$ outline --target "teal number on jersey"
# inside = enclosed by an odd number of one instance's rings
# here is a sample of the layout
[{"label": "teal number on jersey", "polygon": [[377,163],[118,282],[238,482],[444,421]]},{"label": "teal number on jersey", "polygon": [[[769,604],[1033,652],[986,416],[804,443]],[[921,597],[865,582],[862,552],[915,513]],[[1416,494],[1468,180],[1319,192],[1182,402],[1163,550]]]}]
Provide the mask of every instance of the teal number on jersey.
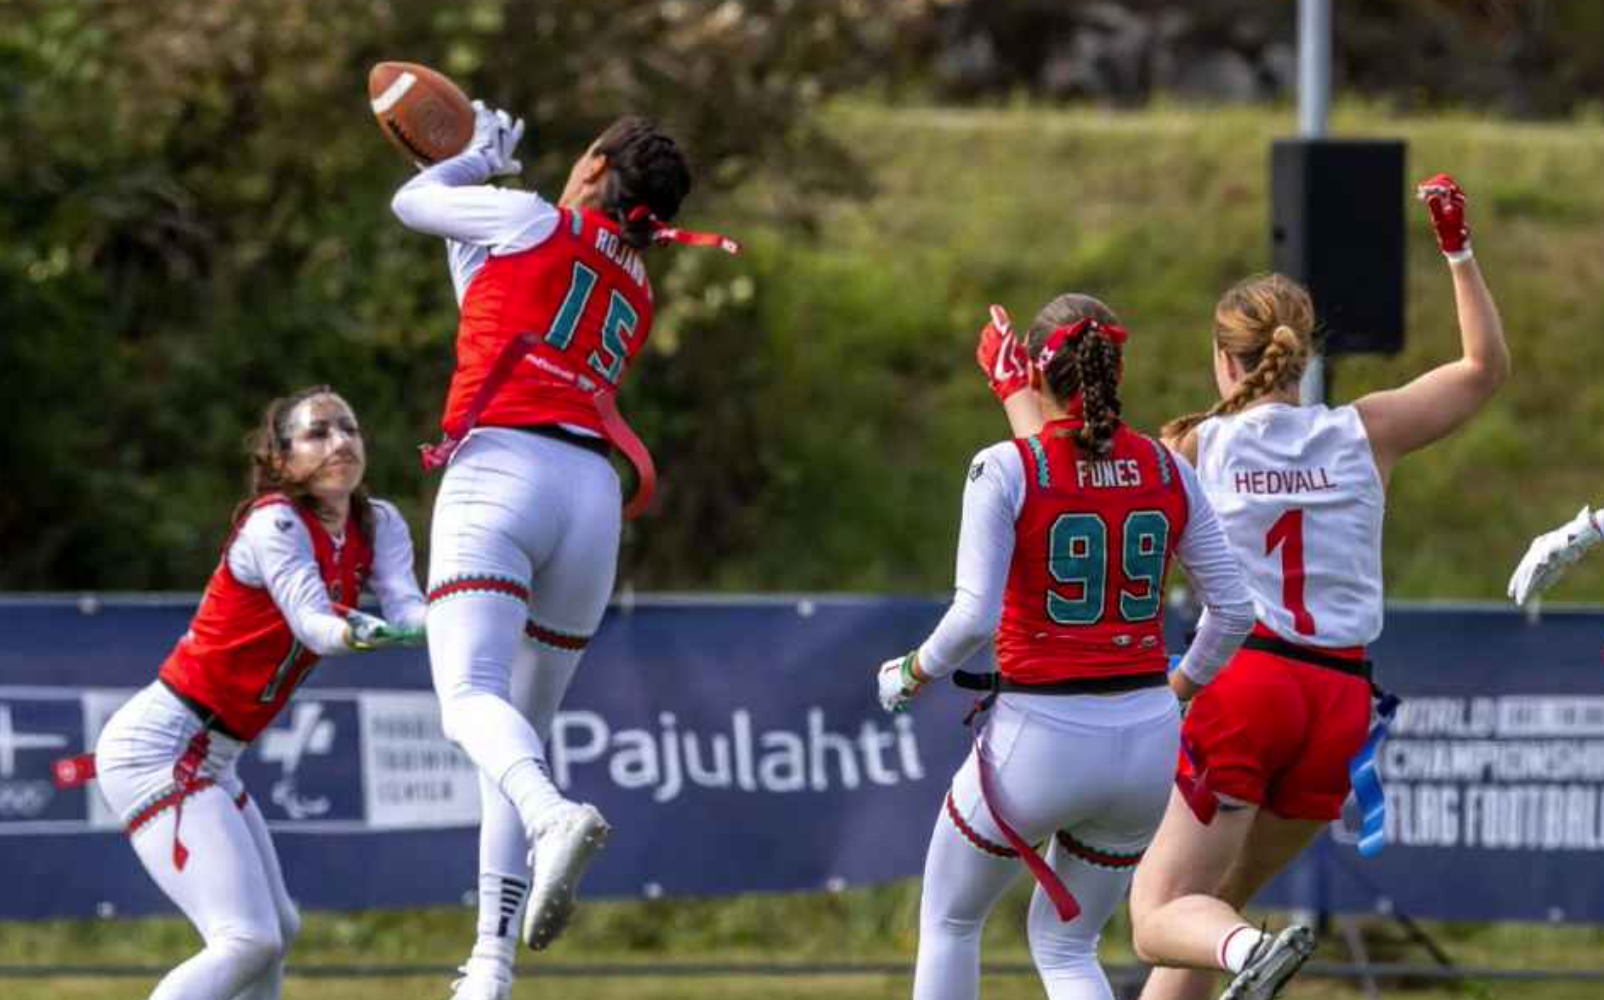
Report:
[{"label": "teal number on jersey", "polygon": [[559,351],[566,349],[571,341],[575,330],[597,280],[597,273],[583,263],[575,261],[570,285],[552,325],[545,338],[546,342]]},{"label": "teal number on jersey", "polygon": [[[1048,550],[1049,571],[1053,580],[1078,592],[1078,598],[1056,588],[1049,588],[1046,601],[1048,618],[1059,625],[1094,625],[1103,619],[1109,564],[1107,525],[1100,515],[1088,513],[1061,514],[1050,530]],[[1140,594],[1122,589],[1119,594],[1119,613],[1122,620],[1133,623],[1151,620],[1159,615],[1170,528],[1167,518],[1160,511],[1135,511],[1128,514],[1124,522],[1121,567],[1125,579],[1131,583],[1144,585]]]},{"label": "teal number on jersey", "polygon": [[1127,515],[1123,530],[1123,553],[1122,568],[1126,581],[1145,583],[1145,594],[1134,594],[1127,590],[1120,592],[1120,613],[1125,621],[1134,623],[1151,620],[1159,614],[1170,526],[1166,517],[1158,511],[1133,511]]},{"label": "teal number on jersey", "polygon": [[1049,536],[1049,572],[1056,582],[1078,587],[1080,598],[1071,599],[1054,589],[1048,589],[1047,612],[1050,620],[1063,625],[1084,625],[1096,623],[1102,617],[1106,576],[1107,527],[1097,514],[1062,514],[1054,523]]},{"label": "teal number on jersey", "polygon": [[591,366],[611,384],[617,385],[628,349],[625,340],[633,338],[638,320],[638,312],[616,289],[611,295],[609,306],[602,328],[602,349],[609,357],[604,359],[600,352],[593,351],[588,359]]}]

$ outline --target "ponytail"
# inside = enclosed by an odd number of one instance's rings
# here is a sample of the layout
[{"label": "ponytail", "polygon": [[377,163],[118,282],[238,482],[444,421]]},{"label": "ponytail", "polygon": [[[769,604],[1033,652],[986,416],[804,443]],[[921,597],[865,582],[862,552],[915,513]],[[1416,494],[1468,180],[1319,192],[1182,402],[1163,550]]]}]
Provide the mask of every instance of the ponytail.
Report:
[{"label": "ponytail", "polygon": [[1083,402],[1083,423],[1076,433],[1076,441],[1082,450],[1097,457],[1106,456],[1112,447],[1112,438],[1120,422],[1121,404],[1118,395],[1120,367],[1120,352],[1100,329],[1095,328],[1084,337],[1073,357]]},{"label": "ponytail", "polygon": [[1260,399],[1298,384],[1312,353],[1312,333],[1315,323],[1313,304],[1305,288],[1282,274],[1271,273],[1246,278],[1225,292],[1215,307],[1214,334],[1216,349],[1239,362],[1247,373],[1231,392],[1206,411],[1171,420],[1161,429],[1161,437],[1172,441],[1185,436],[1199,424],[1213,417],[1238,413]]},{"label": "ponytail", "polygon": [[1280,324],[1272,331],[1270,343],[1245,377],[1239,381],[1230,394],[1220,400],[1207,410],[1171,420],[1162,427],[1161,437],[1171,440],[1179,439],[1208,418],[1238,413],[1257,400],[1298,383],[1307,365],[1308,349],[1302,337],[1288,325]]}]

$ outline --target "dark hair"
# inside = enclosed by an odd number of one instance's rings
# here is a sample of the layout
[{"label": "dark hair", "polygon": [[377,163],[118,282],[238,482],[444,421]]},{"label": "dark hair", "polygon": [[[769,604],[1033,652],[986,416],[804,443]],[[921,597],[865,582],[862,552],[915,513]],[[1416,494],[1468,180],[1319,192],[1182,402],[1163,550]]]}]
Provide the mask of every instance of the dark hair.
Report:
[{"label": "dark hair", "polygon": [[[688,162],[675,140],[649,119],[627,114],[608,126],[593,144],[593,152],[607,156],[607,170],[601,208],[620,224],[624,241],[636,249],[645,249],[652,244],[653,219],[663,223],[671,222],[693,185]],[[643,206],[651,215],[631,218],[632,210]]]},{"label": "dark hair", "polygon": [[[254,502],[266,495],[282,493],[295,504],[315,513],[319,502],[309,491],[309,476],[301,479],[289,479],[284,472],[284,462],[291,445],[289,417],[302,402],[324,395],[344,399],[328,385],[314,385],[274,400],[266,407],[259,425],[247,435],[245,442],[251,463],[247,479],[247,494],[236,506],[231,520],[237,526],[242,523]],[[373,514],[366,483],[359,485],[352,495],[352,513],[358,529],[366,539],[372,540]]]},{"label": "dark hair", "polygon": [[[1121,405],[1118,394],[1122,360],[1122,350],[1094,327],[1074,342],[1072,349],[1061,351],[1050,360],[1042,375],[1048,392],[1062,404],[1080,394],[1082,401],[1083,425],[1075,434],[1077,445],[1090,454],[1104,457],[1112,446],[1112,438],[1120,422]],[[1102,301],[1087,295],[1068,293],[1053,299],[1038,313],[1027,334],[1028,350],[1033,361],[1038,360],[1047,340],[1056,329],[1090,319],[1096,324],[1115,325],[1118,319]]]}]

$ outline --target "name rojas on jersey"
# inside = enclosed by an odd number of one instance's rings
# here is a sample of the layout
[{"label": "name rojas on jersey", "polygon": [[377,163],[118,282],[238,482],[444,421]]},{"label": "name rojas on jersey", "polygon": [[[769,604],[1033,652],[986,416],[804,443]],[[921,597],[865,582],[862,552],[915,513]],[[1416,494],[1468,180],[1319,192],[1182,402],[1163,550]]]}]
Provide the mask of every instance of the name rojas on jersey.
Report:
[{"label": "name rojas on jersey", "polygon": [[648,283],[646,270],[637,251],[623,242],[618,234],[603,227],[597,227],[595,249],[625,272],[639,286],[643,288],[650,298],[650,287]]}]

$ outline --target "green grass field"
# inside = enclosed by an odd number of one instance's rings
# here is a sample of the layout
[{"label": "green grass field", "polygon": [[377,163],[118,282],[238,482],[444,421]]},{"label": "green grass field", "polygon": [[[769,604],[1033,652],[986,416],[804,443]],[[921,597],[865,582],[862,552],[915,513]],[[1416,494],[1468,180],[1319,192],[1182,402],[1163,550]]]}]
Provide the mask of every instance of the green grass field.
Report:
[{"label": "green grass field", "polygon": [[[585,904],[566,938],[546,957],[527,961],[516,998],[560,995],[585,1000],[763,996],[767,1000],[863,1000],[907,996],[911,978],[882,969],[910,968],[916,943],[917,884],[906,883],[820,896],[761,896],[730,900]],[[339,966],[434,967],[416,974],[359,978],[291,977],[286,998],[445,997],[450,967],[461,961],[473,930],[470,910],[452,908],[354,915],[311,914],[294,952],[294,965],[310,970]],[[189,925],[175,918],[10,925],[0,937],[0,966],[90,965],[160,969],[180,961],[199,943]],[[1527,926],[1432,925],[1429,930],[1455,961],[1466,967],[1512,969],[1604,970],[1604,929]],[[1024,943],[1025,883],[999,906],[988,926],[984,959],[1002,970],[986,979],[985,996],[1009,999],[1041,996]],[[1429,999],[1529,997],[1533,1000],[1590,1000],[1599,996],[1599,982],[1531,984],[1484,980],[1453,986],[1385,981],[1384,995]],[[0,980],[0,996],[84,1000],[145,995],[155,975]],[[1430,964],[1430,957],[1390,923],[1368,920],[1358,925],[1373,962]],[[1363,995],[1353,984],[1311,976],[1285,995],[1296,1000],[1353,1000]],[[861,964],[877,971],[847,975],[744,975],[734,968],[744,964],[806,969]],[[1120,915],[1104,935],[1103,961],[1112,967],[1131,967],[1128,925]],[[1317,962],[1349,963],[1340,933],[1325,939]],[[720,965],[718,974],[651,974],[645,970],[658,965],[690,967]],[[602,975],[578,970],[582,967],[606,967]]]}]

